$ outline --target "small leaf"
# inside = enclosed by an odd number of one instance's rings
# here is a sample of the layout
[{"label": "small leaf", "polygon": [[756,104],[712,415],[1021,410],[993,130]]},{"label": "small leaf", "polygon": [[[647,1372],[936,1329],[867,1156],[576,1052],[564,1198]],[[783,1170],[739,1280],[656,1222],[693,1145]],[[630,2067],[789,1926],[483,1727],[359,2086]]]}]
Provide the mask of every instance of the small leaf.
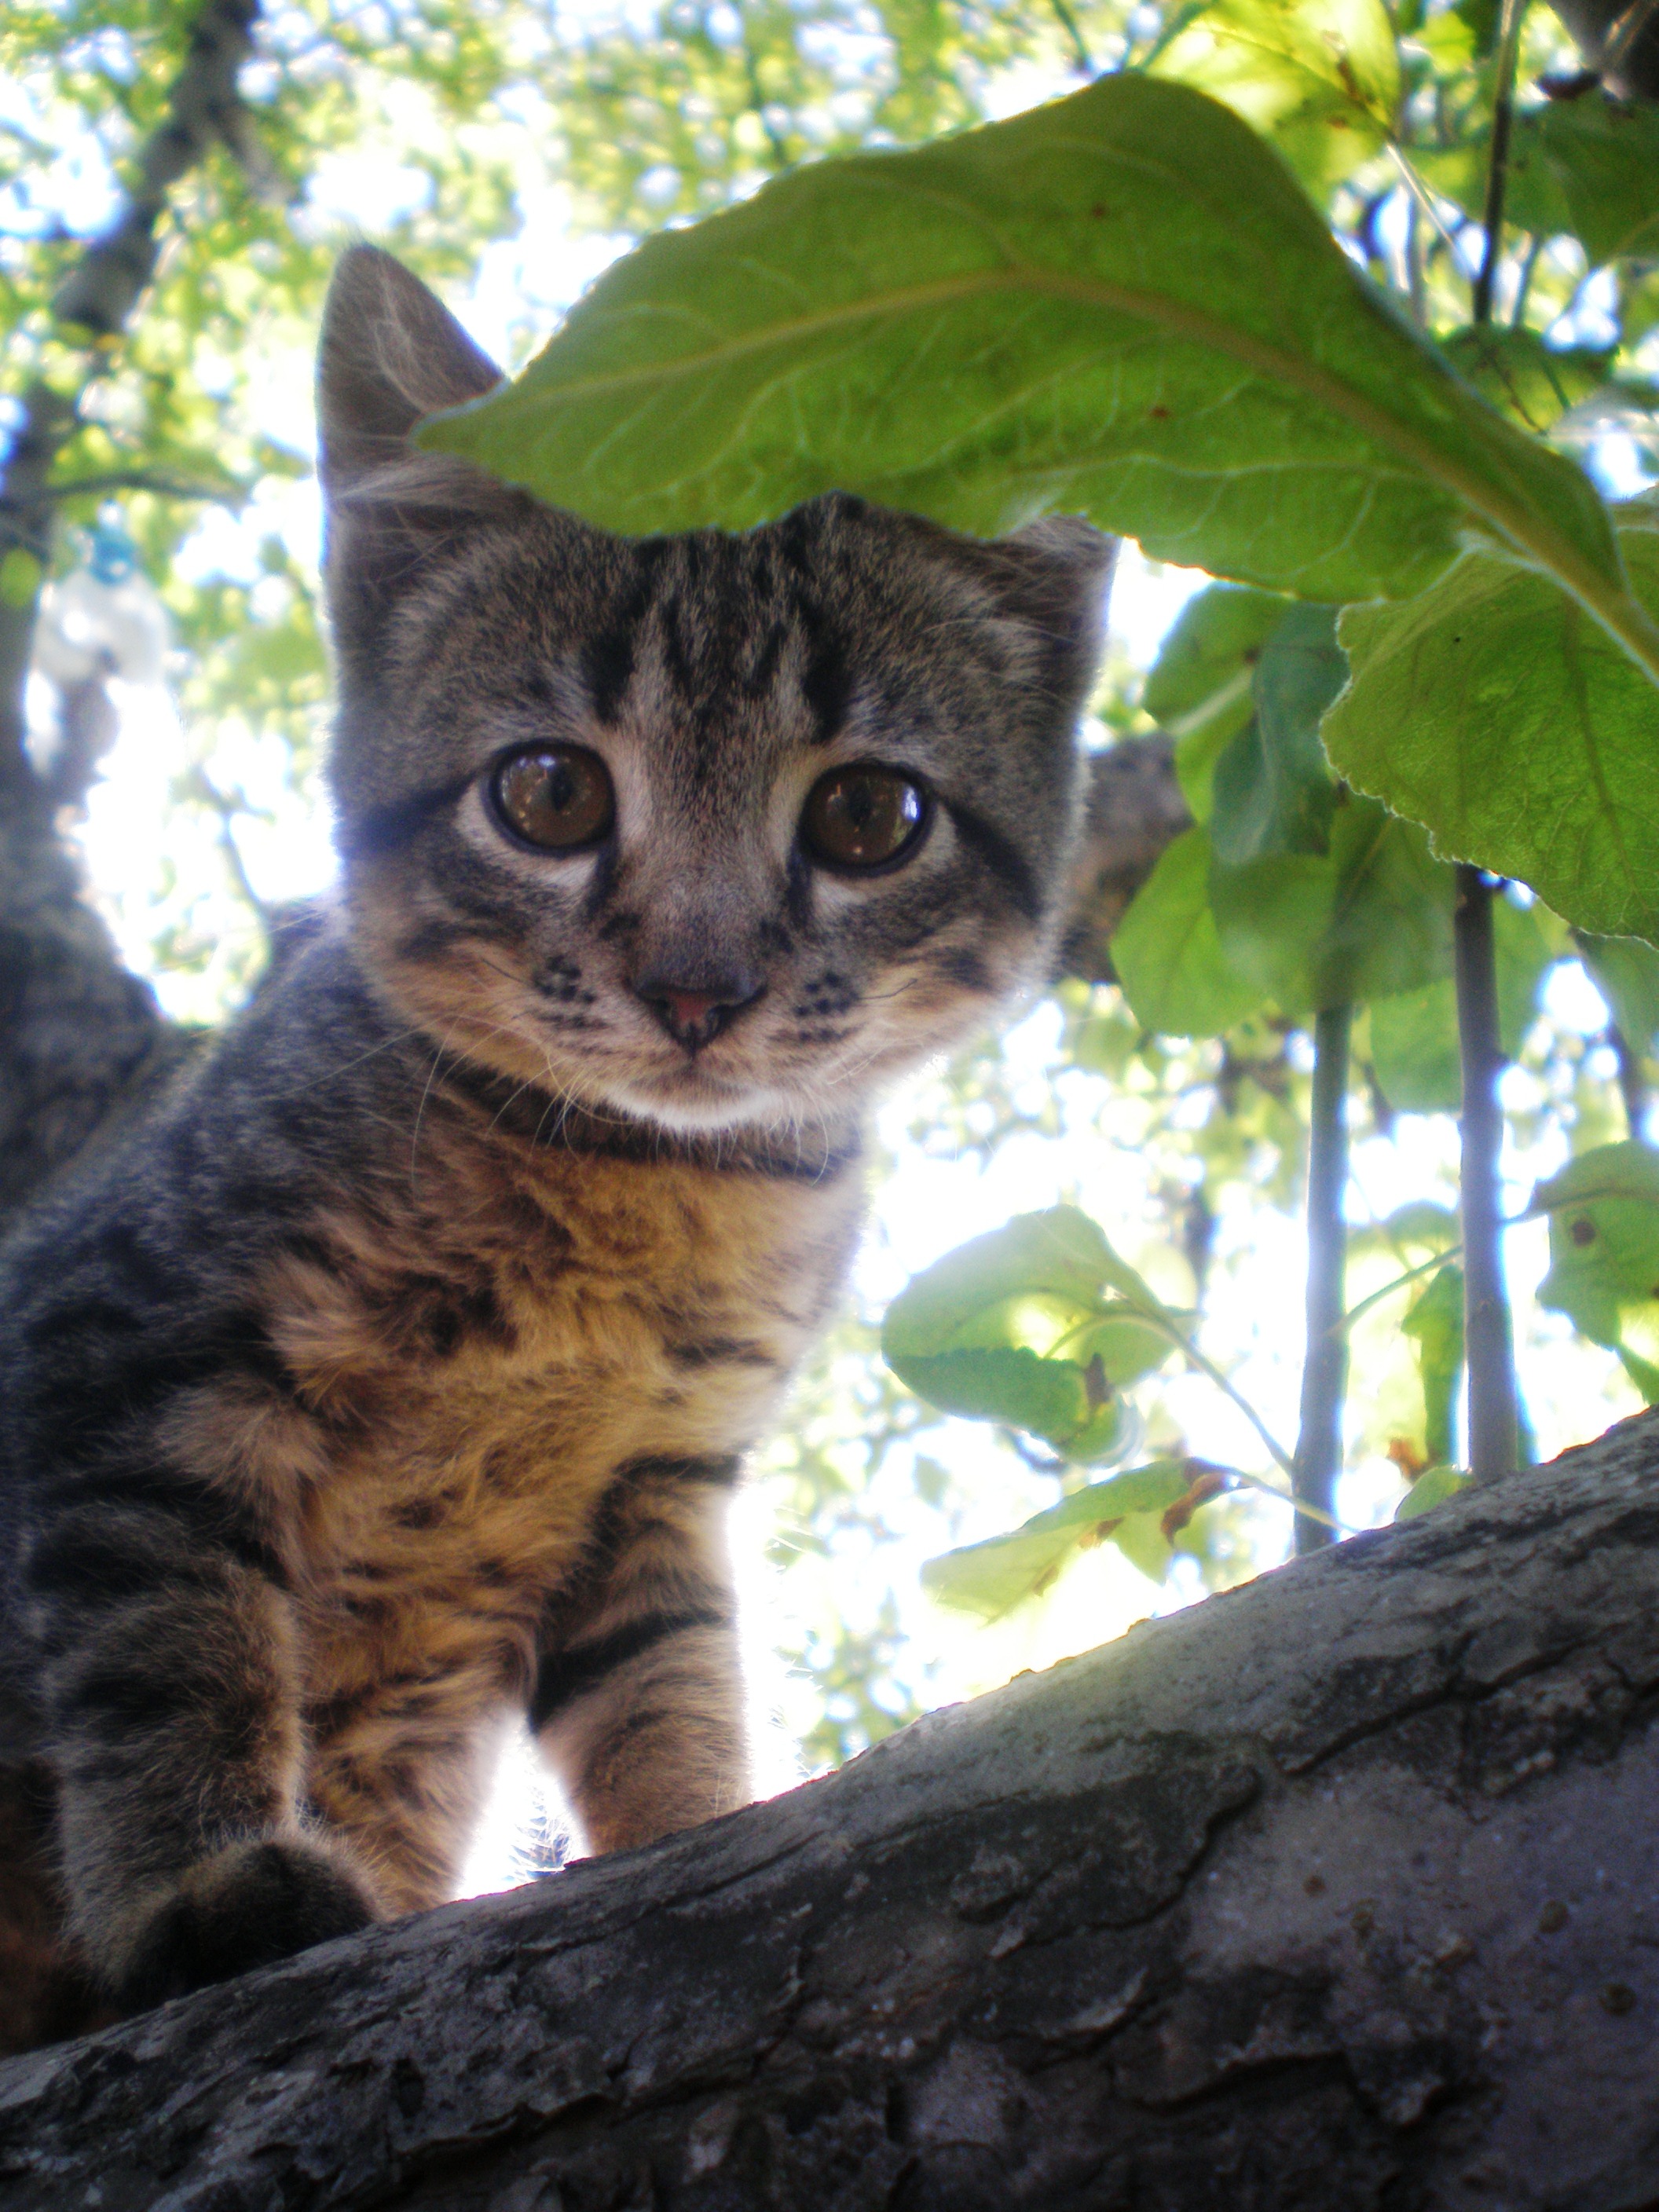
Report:
[{"label": "small leaf", "polygon": [[1264,645],[1254,676],[1255,717],[1217,758],[1213,772],[1212,846],[1218,861],[1230,867],[1284,854],[1324,854],[1328,849],[1337,793],[1319,737],[1320,719],[1346,682],[1346,664],[1335,641],[1335,611],[1310,605],[1288,611]]},{"label": "small leaf", "polygon": [[1470,1479],[1467,1473],[1451,1466],[1431,1467],[1413,1483],[1398,1506],[1394,1517],[1396,1522],[1406,1522],[1429,1511],[1468,1487]]},{"label": "small leaf", "polygon": [[[1438,583],[1402,606],[1349,606],[1339,631],[1352,666],[1352,683],[1324,720],[1322,738],[1337,772],[1401,814],[1428,825],[1436,853],[1526,881],[1566,921],[1602,936],[1659,936],[1659,749],[1654,744],[1655,693],[1651,681],[1585,611],[1541,578],[1485,554],[1470,552]],[[1659,511],[1642,501],[1617,510],[1634,589],[1646,603],[1659,607]]]},{"label": "small leaf", "polygon": [[1102,1526],[1133,1516],[1158,1517],[1184,1497],[1189,1486],[1182,1463],[1159,1461],[1078,1490],[1007,1534],[957,1549],[927,1562],[921,1571],[922,1587],[940,1604],[975,1613],[988,1622],[998,1620],[1026,1598],[1048,1587],[1072,1553],[1096,1537]]},{"label": "small leaf", "polygon": [[1645,1055],[1659,1031],[1659,951],[1638,939],[1583,938],[1577,946],[1588,971],[1608,1004],[1613,1018],[1624,1038],[1636,1053]]},{"label": "small leaf", "polygon": [[[1659,254],[1659,114],[1650,101],[1620,104],[1593,97],[1566,102],[1553,102],[1514,118],[1507,159],[1506,215],[1510,223],[1545,238],[1570,234],[1581,240],[1592,267],[1621,257]],[[1484,131],[1445,151],[1425,149],[1412,156],[1427,181],[1477,220],[1481,219],[1490,158],[1490,133]]]},{"label": "small leaf", "polygon": [[1189,600],[1168,634],[1147,681],[1142,703],[1146,710],[1175,737],[1176,775],[1194,820],[1202,824],[1211,818],[1212,769],[1219,751],[1249,720],[1254,711],[1253,672],[1261,646],[1285,614],[1288,603],[1280,594],[1218,583]]},{"label": "small leaf", "polygon": [[1449,1462],[1453,1455],[1452,1428],[1456,1391],[1464,1361],[1464,1278],[1461,1266],[1449,1262],[1432,1276],[1426,1289],[1414,1301],[1401,1322],[1402,1332],[1415,1341],[1425,1404],[1426,1456],[1431,1464]]},{"label": "small leaf", "polygon": [[1172,1036],[1218,1036],[1258,1009],[1268,993],[1224,954],[1210,898],[1211,850],[1207,832],[1196,827],[1173,840],[1128,908],[1112,939],[1112,958],[1135,1017],[1148,1029]]},{"label": "small leaf", "polygon": [[1550,348],[1534,331],[1487,325],[1455,331],[1440,343],[1455,367],[1494,404],[1522,427],[1540,434],[1607,382],[1613,356],[1610,351]]},{"label": "small leaf", "polygon": [[1632,1319],[1651,1324],[1659,1299],[1659,1152],[1632,1140],[1595,1148],[1575,1157],[1559,1174],[1537,1185],[1530,1210],[1549,1212],[1551,1267],[1537,1293],[1541,1304],[1567,1313],[1583,1335],[1626,1355],[1625,1338]]},{"label": "small leaf", "polygon": [[1162,1584],[1167,1576],[1172,1546],[1163,1528],[1160,1512],[1131,1514],[1124,1516],[1112,1531],[1110,1539],[1130,1563],[1155,1584]]},{"label": "small leaf", "polygon": [[1076,1208],[1063,1206],[1017,1216],[1003,1227],[959,1245],[914,1279],[889,1307],[883,1326],[883,1352],[887,1359],[941,1353],[986,1340],[982,1334],[987,1316],[996,1316],[1001,1342],[1018,1341],[1008,1331],[1018,1323],[1014,1302],[1035,1299],[1054,1300],[1059,1316],[1096,1317],[1114,1255],[1098,1224]]},{"label": "small leaf", "polygon": [[889,1364],[906,1386],[941,1411],[963,1417],[996,1422],[1032,1434],[1056,1445],[1083,1431],[1091,1419],[1082,1369],[1073,1362],[1047,1358],[1028,1349],[978,1348],[921,1355],[887,1355]]}]

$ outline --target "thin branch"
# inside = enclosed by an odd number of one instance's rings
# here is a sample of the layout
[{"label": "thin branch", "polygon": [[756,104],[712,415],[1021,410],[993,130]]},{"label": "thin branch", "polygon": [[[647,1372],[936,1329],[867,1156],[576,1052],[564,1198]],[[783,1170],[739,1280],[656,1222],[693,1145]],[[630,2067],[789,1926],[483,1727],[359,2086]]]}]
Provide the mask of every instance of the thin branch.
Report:
[{"label": "thin branch", "polygon": [[1503,0],[1495,80],[1492,133],[1483,223],[1485,248],[1473,295],[1473,320],[1478,326],[1490,320],[1494,284],[1502,248],[1502,236],[1507,188],[1508,150],[1512,125],[1514,83],[1526,0]]},{"label": "thin branch", "polygon": [[1067,0],[1050,0],[1050,9],[1070,41],[1079,73],[1091,79],[1096,74],[1096,68],[1075,15]]},{"label": "thin branch", "polygon": [[56,504],[80,495],[101,495],[121,490],[139,490],[179,500],[218,501],[228,504],[244,503],[252,495],[248,486],[233,479],[216,483],[194,483],[155,471],[137,468],[104,471],[84,477],[50,482],[26,501],[0,492],[0,514]]},{"label": "thin branch", "polygon": [[1298,1504],[1295,1538],[1298,1553],[1321,1547],[1330,1540],[1329,1528],[1303,1509],[1311,1505],[1330,1516],[1342,1457],[1342,1414],[1347,1372],[1348,1341],[1343,1323],[1346,1235],[1342,1207],[1347,1177],[1346,1105],[1352,1006],[1346,1003],[1318,1011],[1315,1026],[1315,1058],[1307,1191],[1306,1339],[1293,1488]]},{"label": "thin branch", "polygon": [[1504,1277],[1498,1195],[1503,1117],[1496,1085],[1504,1059],[1498,1028],[1492,888],[1478,868],[1460,863],[1456,870],[1454,945],[1462,1085],[1461,1195],[1465,1271],[1465,1336],[1468,1379],[1468,1437],[1471,1474],[1478,1482],[1513,1474],[1518,1461],[1519,1416],[1510,1309]]}]

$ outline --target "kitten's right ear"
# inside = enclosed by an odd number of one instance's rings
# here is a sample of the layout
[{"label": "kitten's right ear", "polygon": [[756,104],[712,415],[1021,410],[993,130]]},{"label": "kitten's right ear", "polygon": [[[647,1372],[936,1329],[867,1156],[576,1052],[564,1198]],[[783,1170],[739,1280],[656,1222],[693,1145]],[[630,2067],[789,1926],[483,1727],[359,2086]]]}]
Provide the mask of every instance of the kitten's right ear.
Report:
[{"label": "kitten's right ear", "polygon": [[325,305],[318,367],[319,472],[326,496],[336,500],[375,471],[410,459],[410,434],[424,416],[481,397],[501,381],[501,374],[431,292],[392,256],[371,246],[349,248],[337,265]]}]

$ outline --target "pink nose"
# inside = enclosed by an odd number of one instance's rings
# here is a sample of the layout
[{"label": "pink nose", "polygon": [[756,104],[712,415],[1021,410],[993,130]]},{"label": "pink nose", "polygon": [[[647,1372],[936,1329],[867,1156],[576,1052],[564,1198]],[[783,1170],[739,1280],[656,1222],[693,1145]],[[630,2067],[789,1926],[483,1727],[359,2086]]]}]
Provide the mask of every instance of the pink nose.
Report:
[{"label": "pink nose", "polygon": [[702,1027],[721,1002],[714,994],[684,991],[664,990],[659,1002],[665,1009],[671,1026],[678,1031],[689,1031]]},{"label": "pink nose", "polygon": [[643,976],[633,985],[636,994],[650,1006],[678,1043],[694,1053],[709,1043],[740,1012],[763,994],[764,981],[750,973],[713,980],[714,988],[694,989],[659,976]]}]

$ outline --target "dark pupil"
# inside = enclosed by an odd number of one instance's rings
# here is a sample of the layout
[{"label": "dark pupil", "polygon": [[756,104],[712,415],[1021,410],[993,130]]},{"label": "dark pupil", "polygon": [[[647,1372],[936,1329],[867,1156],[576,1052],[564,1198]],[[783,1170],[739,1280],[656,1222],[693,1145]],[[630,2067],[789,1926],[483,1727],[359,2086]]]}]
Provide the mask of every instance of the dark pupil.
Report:
[{"label": "dark pupil", "polygon": [[610,829],[614,811],[609,778],[602,762],[580,751],[550,750],[514,757],[497,772],[497,795],[501,809],[515,830],[528,841],[549,848],[562,848],[592,842]]},{"label": "dark pupil", "polygon": [[827,858],[848,866],[876,866],[896,856],[914,835],[922,818],[921,792],[906,780],[895,775],[864,772],[833,776],[820,786],[811,813],[812,840]]}]

